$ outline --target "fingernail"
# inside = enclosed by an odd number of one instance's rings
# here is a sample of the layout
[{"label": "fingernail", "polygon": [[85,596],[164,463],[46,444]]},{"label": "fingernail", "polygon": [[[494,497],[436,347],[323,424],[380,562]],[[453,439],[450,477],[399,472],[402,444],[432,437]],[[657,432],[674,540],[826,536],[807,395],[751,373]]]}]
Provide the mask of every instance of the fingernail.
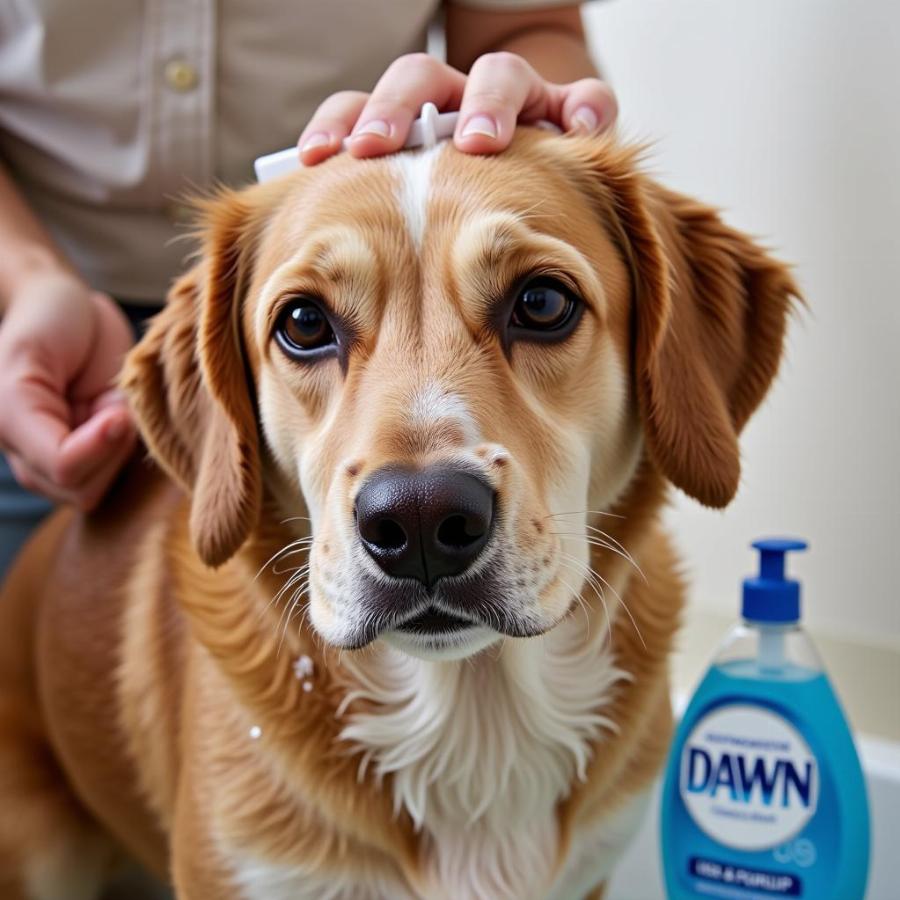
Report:
[{"label": "fingernail", "polygon": [[479,114],[474,116],[469,119],[461,135],[462,137],[466,137],[474,135],[481,135],[492,139],[496,139],[498,135],[498,131],[496,123],[491,117]]},{"label": "fingernail", "polygon": [[355,131],[353,135],[354,138],[366,135],[374,135],[387,138],[390,137],[392,129],[390,124],[384,120],[376,119],[366,123]]},{"label": "fingernail", "polygon": [[331,138],[329,134],[321,132],[316,132],[309,136],[303,144],[301,148],[301,154],[316,148],[330,145],[331,141]]},{"label": "fingernail", "polygon": [[573,126],[578,129],[588,132],[593,132],[598,129],[599,121],[597,114],[590,106],[581,106],[576,109],[572,117]]}]

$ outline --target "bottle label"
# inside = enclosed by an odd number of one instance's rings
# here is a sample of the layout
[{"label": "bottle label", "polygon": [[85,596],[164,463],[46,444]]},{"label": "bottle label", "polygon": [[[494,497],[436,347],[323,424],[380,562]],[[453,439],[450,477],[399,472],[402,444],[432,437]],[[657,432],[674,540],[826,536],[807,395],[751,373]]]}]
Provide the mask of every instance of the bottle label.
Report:
[{"label": "bottle label", "polygon": [[781,897],[802,900],[859,900],[864,896],[869,846],[865,786],[852,739],[827,680],[822,674],[778,680],[739,676],[743,671],[759,676],[754,666],[740,660],[732,667],[712,667],[681,722],[669,762],[664,791],[661,837],[668,896],[673,900],[703,897],[724,900],[774,900]]},{"label": "bottle label", "polygon": [[680,763],[679,790],[685,807],[698,827],[720,845],[744,851],[759,851],[783,845],[801,832],[816,812],[819,792],[819,775],[816,759],[803,737],[792,724],[773,711],[757,705],[732,704],[712,710],[695,724],[683,745]]}]

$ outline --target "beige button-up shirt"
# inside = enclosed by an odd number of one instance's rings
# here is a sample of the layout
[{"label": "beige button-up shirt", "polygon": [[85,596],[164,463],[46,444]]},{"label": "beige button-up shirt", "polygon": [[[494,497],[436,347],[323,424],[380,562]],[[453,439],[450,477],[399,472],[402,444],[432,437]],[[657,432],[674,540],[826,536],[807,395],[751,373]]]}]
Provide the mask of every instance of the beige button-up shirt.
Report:
[{"label": "beige button-up shirt", "polygon": [[[338,89],[370,89],[394,57],[424,48],[426,31],[440,0],[0,0],[0,158],[41,220],[91,284],[123,300],[160,303],[172,277],[182,268],[188,246],[175,238],[185,231],[183,198],[218,181],[235,186],[250,181],[255,156],[292,145],[320,101]],[[548,4],[548,0],[464,0],[470,5],[509,9]]]}]

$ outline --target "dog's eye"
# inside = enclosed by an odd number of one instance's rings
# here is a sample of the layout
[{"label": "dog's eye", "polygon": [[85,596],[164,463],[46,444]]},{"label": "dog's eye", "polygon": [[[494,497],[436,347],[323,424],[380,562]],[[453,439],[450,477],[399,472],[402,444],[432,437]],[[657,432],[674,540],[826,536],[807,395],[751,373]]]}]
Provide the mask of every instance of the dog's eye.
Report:
[{"label": "dog's eye", "polygon": [[335,344],[335,334],[326,316],[317,303],[309,298],[298,298],[287,305],[281,315],[275,332],[282,349],[292,357],[302,357],[314,351],[329,347]]},{"label": "dog's eye", "polygon": [[571,292],[562,283],[550,278],[539,278],[526,283],[520,290],[514,304],[510,321],[510,326],[531,331],[551,332],[563,329],[572,319],[577,303]]}]

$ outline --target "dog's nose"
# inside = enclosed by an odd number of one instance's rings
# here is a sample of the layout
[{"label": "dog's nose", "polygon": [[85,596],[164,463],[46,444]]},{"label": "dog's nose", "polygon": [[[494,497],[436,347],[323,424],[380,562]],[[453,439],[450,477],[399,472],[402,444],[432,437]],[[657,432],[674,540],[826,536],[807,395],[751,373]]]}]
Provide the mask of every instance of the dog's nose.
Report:
[{"label": "dog's nose", "polygon": [[494,493],[492,487],[480,478],[464,470],[448,467],[428,467],[418,471],[389,467],[374,473],[359,491],[355,506],[358,531],[363,544],[369,554],[388,575],[412,578],[431,588],[439,578],[459,574],[470,566],[487,542],[493,517]]}]

